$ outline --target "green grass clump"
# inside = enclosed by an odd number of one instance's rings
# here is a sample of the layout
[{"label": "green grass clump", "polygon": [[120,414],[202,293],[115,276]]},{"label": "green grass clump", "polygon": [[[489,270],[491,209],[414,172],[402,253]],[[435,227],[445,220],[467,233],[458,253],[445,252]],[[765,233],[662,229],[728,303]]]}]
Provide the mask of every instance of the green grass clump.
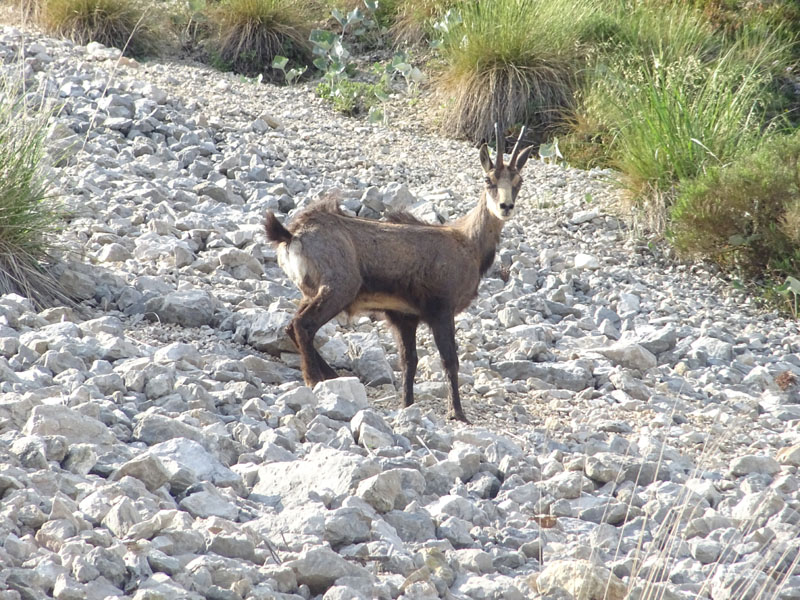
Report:
[{"label": "green grass clump", "polygon": [[211,21],[216,23],[217,34],[211,45],[211,51],[216,67],[249,76],[264,74],[271,78],[278,75],[271,67],[275,56],[284,56],[298,63],[307,64],[310,57],[310,49],[308,39],[313,21],[317,15],[315,6],[304,0],[224,0],[211,11]]},{"label": "green grass clump", "polygon": [[160,28],[156,20],[155,9],[149,9],[138,0],[40,0],[34,12],[37,22],[49,33],[69,39],[78,44],[86,44],[93,41],[101,43],[106,46],[119,48],[132,56],[143,56],[157,53],[160,47]]},{"label": "green grass clump", "polygon": [[618,168],[632,200],[642,207],[646,224],[657,231],[665,228],[677,186],[700,175],[708,169],[754,151],[765,137],[781,127],[778,118],[784,103],[779,86],[783,70],[791,63],[790,46],[778,34],[765,36],[745,31],[731,38],[717,31],[705,14],[686,4],[651,0],[624,5],[629,9],[616,15],[607,39],[599,45],[582,90],[572,135],[564,145],[569,159],[573,152],[596,164]]},{"label": "green grass clump", "polygon": [[712,168],[702,175],[683,184],[671,212],[671,237],[677,249],[687,255],[708,258],[725,268],[750,278],[766,274],[778,278],[800,274],[800,131],[790,135],[773,137],[754,153],[743,156],[729,165]]},{"label": "green grass clump", "polygon": [[496,0],[492,2],[466,2],[457,6],[461,22],[455,21],[442,33],[441,50],[444,66],[436,82],[440,93],[445,98],[444,133],[458,137],[465,137],[475,142],[490,139],[494,121],[510,124],[524,122],[541,130],[558,121],[566,107],[571,106],[578,73],[582,69],[586,40],[592,37],[601,19],[597,5],[592,0]]},{"label": "green grass clump", "polygon": [[47,180],[40,167],[43,154],[43,143],[48,111],[29,111],[18,88],[6,81],[0,81],[0,294],[17,293],[29,298],[37,307],[42,308],[52,304],[69,302],[47,271],[47,266],[51,261],[52,248],[50,235],[56,230],[57,218],[51,199],[47,196]]}]

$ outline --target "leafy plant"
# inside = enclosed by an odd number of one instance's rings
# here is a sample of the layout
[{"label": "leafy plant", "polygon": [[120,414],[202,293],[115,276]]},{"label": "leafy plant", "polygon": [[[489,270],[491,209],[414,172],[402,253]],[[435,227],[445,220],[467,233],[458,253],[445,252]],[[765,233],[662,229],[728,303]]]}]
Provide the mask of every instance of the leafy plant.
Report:
[{"label": "leafy plant", "polygon": [[387,101],[390,89],[388,85],[388,78],[385,76],[375,83],[364,82],[345,79],[338,80],[334,86],[328,81],[321,82],[317,87],[317,95],[331,102],[335,110],[350,116],[366,113],[370,114],[370,120],[374,122],[384,120],[385,112],[378,104]]},{"label": "leafy plant", "polygon": [[401,75],[405,81],[407,90],[411,95],[416,94],[420,85],[426,80],[425,74],[417,67],[412,64],[407,53],[403,52],[398,52],[393,56],[391,61],[386,68],[386,72],[390,74],[396,73]]},{"label": "leafy plant", "polygon": [[362,20],[355,8],[350,14],[355,16],[346,18],[339,11],[337,19],[344,19],[342,26],[343,33],[338,35],[326,30],[314,29],[309,38],[314,56],[313,65],[323,73],[323,81],[317,85],[317,95],[331,102],[335,110],[351,116],[367,112],[371,122],[385,121],[387,112],[378,104],[386,102],[391,91],[389,83],[389,71],[377,72],[378,82],[352,81],[349,77],[354,68],[350,60],[351,54],[342,42],[347,27]]},{"label": "leafy plant", "polygon": [[341,28],[341,35],[344,39],[350,27],[350,33],[355,37],[363,36],[368,31],[376,26],[376,22],[373,17],[378,7],[378,1],[364,0],[364,5],[366,12],[358,6],[349,11],[344,12],[336,8],[332,9],[331,14]]},{"label": "leafy plant", "polygon": [[792,276],[787,276],[786,279],[782,285],[776,288],[776,292],[783,296],[787,307],[793,318],[796,319],[800,313],[800,280]]},{"label": "leafy plant", "polygon": [[305,65],[301,68],[295,67],[286,71],[286,67],[288,64],[289,58],[278,55],[273,60],[271,67],[275,70],[281,71],[283,73],[285,82],[289,85],[291,85],[306,72],[307,68]]}]

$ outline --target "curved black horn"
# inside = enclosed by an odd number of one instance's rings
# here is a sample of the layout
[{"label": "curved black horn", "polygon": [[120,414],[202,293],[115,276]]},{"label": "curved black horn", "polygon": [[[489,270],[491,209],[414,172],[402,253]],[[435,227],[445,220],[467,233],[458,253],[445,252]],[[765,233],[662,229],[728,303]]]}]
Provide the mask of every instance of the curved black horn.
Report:
[{"label": "curved black horn", "polygon": [[505,149],[505,140],[502,134],[501,128],[498,122],[495,123],[496,147],[496,165],[495,169],[499,170],[503,168],[503,161]]},{"label": "curved black horn", "polygon": [[513,149],[510,161],[510,167],[516,167],[516,162],[517,156],[526,131],[526,125],[522,125],[519,135]]}]

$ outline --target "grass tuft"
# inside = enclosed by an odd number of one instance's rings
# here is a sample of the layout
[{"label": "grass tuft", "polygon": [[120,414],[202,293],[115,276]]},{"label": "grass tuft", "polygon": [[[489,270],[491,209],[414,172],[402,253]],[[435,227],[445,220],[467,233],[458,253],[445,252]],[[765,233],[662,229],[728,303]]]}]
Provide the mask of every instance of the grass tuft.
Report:
[{"label": "grass tuft", "polygon": [[93,41],[98,42],[106,46],[118,48],[133,56],[144,56],[158,53],[160,46],[159,26],[155,18],[155,12],[137,0],[41,0],[34,12],[36,19],[45,30],[52,34],[69,39],[78,44],[86,44]]},{"label": "grass tuft", "polygon": [[499,121],[508,125],[524,122],[541,132],[559,120],[565,108],[571,106],[578,73],[583,66],[584,44],[600,21],[598,9],[591,0],[497,0],[493,2],[469,2],[459,5],[460,22],[456,22],[443,33],[441,48],[444,67],[437,80],[439,91],[446,100],[443,128],[446,134],[477,141],[490,139],[494,122]]},{"label": "grass tuft", "polygon": [[17,293],[30,299],[38,309],[55,304],[70,304],[69,300],[61,290],[57,282],[48,272],[48,266],[53,263],[51,234],[55,233],[57,218],[52,201],[47,194],[48,181],[40,167],[43,154],[43,142],[49,114],[48,109],[29,110],[18,86],[3,79],[0,83],[0,294]]},{"label": "grass tuft", "polygon": [[303,0],[223,0],[212,12],[212,21],[216,22],[218,33],[214,42],[212,52],[218,67],[248,76],[263,74],[272,77],[277,75],[271,67],[274,57],[280,55],[306,65],[310,57],[309,36],[315,8],[312,4]]}]

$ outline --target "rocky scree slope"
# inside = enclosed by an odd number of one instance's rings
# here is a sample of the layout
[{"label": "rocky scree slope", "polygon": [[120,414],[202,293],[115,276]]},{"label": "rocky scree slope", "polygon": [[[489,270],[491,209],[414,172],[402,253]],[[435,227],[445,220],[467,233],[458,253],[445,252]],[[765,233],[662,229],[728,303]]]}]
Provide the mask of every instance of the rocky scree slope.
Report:
[{"label": "rocky scree slope", "polygon": [[426,219],[458,216],[472,207],[481,187],[477,150],[424,132],[399,118],[387,129],[333,115],[308,86],[285,88],[258,85],[196,65],[120,60],[117,51],[94,45],[82,47],[6,27],[0,31],[0,57],[5,76],[23,76],[33,100],[43,94],[61,105],[46,142],[55,182],[69,219],[59,238],[71,259],[60,278],[81,304],[38,311],[14,294],[0,300],[0,599],[391,599],[642,598],[799,599],[800,409],[795,381],[800,372],[796,323],[754,309],[703,270],[670,263],[634,241],[622,223],[604,210],[616,197],[605,172],[585,172],[530,160],[516,219],[506,227],[496,267],[481,285],[479,298],[457,321],[465,409],[476,425],[445,422],[446,387],[432,341],[422,334],[416,406],[399,409],[396,348],[385,328],[366,319],[332,322],[321,331],[321,353],[346,376],[308,389],[301,384],[296,355],[282,333],[299,295],[282,273],[261,231],[264,210],[276,210],[284,221],[321,194],[335,194],[349,211],[377,219],[386,209],[405,208]]}]

